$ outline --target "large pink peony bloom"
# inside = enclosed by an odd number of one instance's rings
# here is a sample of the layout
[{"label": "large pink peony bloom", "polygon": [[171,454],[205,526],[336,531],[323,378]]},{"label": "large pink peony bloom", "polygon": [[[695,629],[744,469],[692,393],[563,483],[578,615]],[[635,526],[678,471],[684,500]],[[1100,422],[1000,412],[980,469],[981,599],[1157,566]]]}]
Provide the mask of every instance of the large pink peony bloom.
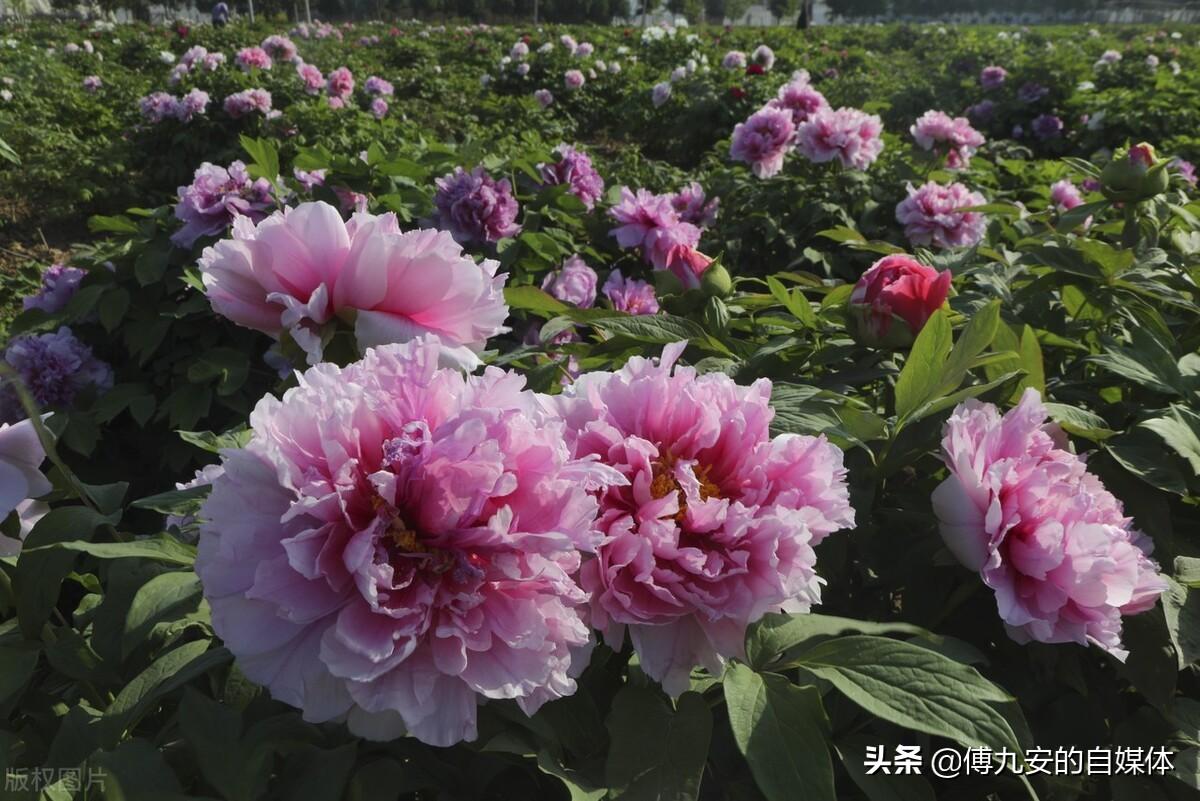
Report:
[{"label": "large pink peony bloom", "polygon": [[611,486],[601,493],[599,525],[604,537],[595,558],[585,562],[579,578],[591,597],[592,623],[614,647],[620,647],[627,629],[645,671],[674,696],[687,689],[691,670],[699,664],[718,674],[724,658],[742,655],[746,626],[772,610],[804,611],[819,600],[821,579],[816,575],[814,546],[832,532],[854,524],[840,451],[821,437],[783,435],[770,439],[770,383],[764,378],[745,388],[720,372],[699,376],[693,368],[672,368],[686,343],[667,345],[660,361],[634,357],[621,371],[584,373],[556,402],[567,420],[577,457],[593,456],[623,473],[629,485]]},{"label": "large pink peony bloom", "polygon": [[845,167],[864,171],[876,160],[884,147],[882,137],[882,123],[879,117],[851,108],[840,108],[836,110],[824,109],[814,114],[796,129],[797,147],[804,156],[813,162],[822,163],[836,159]]},{"label": "large pink peony bloom", "polygon": [[1065,437],[1055,425],[1046,423],[1047,413],[1036,391],[1028,388],[1017,406],[1002,417],[994,405],[968,400],[957,408],[947,424],[942,446],[950,476],[933,492],[932,501],[946,545],[965,566],[980,573],[985,583],[995,591],[999,613],[1014,641],[1095,643],[1122,660],[1127,653],[1121,644],[1121,616],[1148,610],[1168,585],[1149,556],[1152,542],[1133,528],[1120,503],[1085,466],[1083,460],[1065,449]]},{"label": "large pink peony bloom", "polygon": [[254,46],[243,48],[237,52],[235,59],[240,68],[246,71],[253,69],[264,69],[268,70],[272,68],[273,63],[271,58],[263,48]]},{"label": "large pink peony bloom", "polygon": [[987,221],[982,213],[973,211],[965,212],[956,210],[983,205],[987,202],[983,196],[958,183],[943,186],[931,181],[916,189],[908,185],[908,197],[897,206],[896,218],[905,228],[905,234],[913,244],[949,248],[975,245],[982,239]]},{"label": "large pink peony bloom", "polygon": [[771,107],[788,111],[792,116],[794,125],[798,126],[816,114],[830,108],[824,95],[811,86],[808,72],[798,71],[787,84],[778,89],[777,97],[767,103]]},{"label": "large pink peony bloom", "polygon": [[730,155],[732,159],[749,164],[755,176],[759,178],[768,178],[777,174],[782,168],[785,156],[791,148],[793,138],[796,132],[791,112],[768,106],[757,111],[744,122],[736,125],[731,140]]},{"label": "large pink peony bloom", "polygon": [[374,215],[358,212],[346,223],[335,208],[323,202],[310,202],[276,213],[256,225],[245,216],[235,219],[233,236],[205,249],[199,263],[206,291],[215,311],[239,324],[278,337],[286,330],[314,363],[322,357],[321,327],[338,317],[351,321],[360,348],[409,340],[427,333],[437,338],[447,350],[447,355],[471,367],[488,338],[503,331],[508,309],[502,297],[506,274],[496,275],[498,261],[473,262],[448,233],[431,230],[400,231],[394,214]]},{"label": "large pink peony bloom", "polygon": [[304,83],[306,93],[310,95],[318,95],[325,84],[325,79],[321,72],[315,65],[304,63],[296,64],[296,70],[298,75]]},{"label": "large pink peony bloom", "polygon": [[974,129],[966,117],[953,118],[941,111],[929,110],[911,126],[910,131],[918,146],[927,151],[934,151],[947,156],[947,166],[952,169],[962,169],[968,167],[971,157],[985,141],[984,136]]},{"label": "large pink peony bloom", "polygon": [[431,745],[446,746],[476,737],[476,706],[484,698],[513,699],[530,715],[546,701],[574,693],[577,660],[590,641],[581,613],[587,598],[573,580],[582,551],[594,548],[596,503],[587,491],[622,478],[613,471],[569,457],[563,422],[543,409],[520,377],[493,368],[476,378],[438,367],[439,348],[428,339],[369,350],[363,360],[342,369],[328,362],[309,369],[281,400],[265,396],[249,418],[255,436],[244,449],[224,452],[224,469],[205,505],[196,568],[212,611],[213,625],[250,679],[266,686],[275,698],[302,709],[306,721],[346,720],[352,733],[372,739],[391,739],[407,733]]},{"label": "large pink peony bloom", "polygon": [[327,92],[331,98],[338,98],[344,101],[352,95],[355,84],[352,72],[347,67],[342,66],[330,72],[327,81]]},{"label": "large pink peony bloom", "polygon": [[654,194],[644,189],[638,189],[636,194],[625,187],[621,187],[621,201],[607,212],[620,225],[609,232],[622,248],[640,247],[646,261],[661,270],[667,269],[671,252],[678,246],[693,248],[699,243],[700,229],[680,219],[673,205],[671,196]]}]

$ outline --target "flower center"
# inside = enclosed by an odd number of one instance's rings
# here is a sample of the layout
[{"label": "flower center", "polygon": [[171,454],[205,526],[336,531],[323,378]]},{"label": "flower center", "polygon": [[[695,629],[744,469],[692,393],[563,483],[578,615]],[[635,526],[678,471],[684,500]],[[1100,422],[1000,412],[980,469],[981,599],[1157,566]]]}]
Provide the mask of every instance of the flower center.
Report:
[{"label": "flower center", "polygon": [[[661,499],[673,492],[677,497],[679,510],[673,517],[678,522],[682,522],[686,514],[686,496],[675,477],[676,458],[668,452],[663,458],[652,462],[652,480],[650,486],[651,495],[656,499]],[[694,474],[699,483],[699,495],[701,500],[721,497],[719,487],[709,479],[711,465],[700,465],[693,467]]]}]

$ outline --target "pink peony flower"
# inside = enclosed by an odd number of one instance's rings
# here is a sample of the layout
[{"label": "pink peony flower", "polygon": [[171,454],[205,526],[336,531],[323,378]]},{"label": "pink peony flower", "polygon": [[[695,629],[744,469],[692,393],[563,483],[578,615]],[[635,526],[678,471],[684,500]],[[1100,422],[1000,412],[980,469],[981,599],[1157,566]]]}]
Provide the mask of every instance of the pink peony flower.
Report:
[{"label": "pink peony flower", "polygon": [[1060,213],[1064,212],[1083,204],[1084,200],[1079,190],[1070,179],[1063,179],[1052,184],[1050,191],[1050,201]]},{"label": "pink peony flower", "polygon": [[296,70],[298,75],[304,83],[306,93],[310,95],[318,95],[325,84],[324,77],[318,68],[314,65],[305,63],[297,64]]},{"label": "pink peony flower", "polygon": [[919,147],[928,151],[944,152],[948,157],[947,166],[953,169],[967,168],[970,158],[985,141],[984,136],[974,129],[966,117],[953,118],[941,111],[929,110],[910,127],[910,132]]},{"label": "pink peony flower", "polygon": [[721,60],[722,67],[728,70],[744,70],[747,64],[747,59],[744,52],[734,50],[726,53]]},{"label": "pink peony flower", "polygon": [[676,212],[680,220],[691,224],[703,229],[710,226],[715,222],[718,212],[720,200],[717,196],[706,201],[706,193],[702,186],[696,181],[692,181],[677,192],[669,196],[672,207]]},{"label": "pink peony flower", "polygon": [[796,131],[790,112],[767,106],[752,114],[746,121],[735,126],[731,142],[730,155],[732,159],[749,164],[754,175],[763,179],[772,177],[782,169],[785,157],[791,146]]},{"label": "pink peony flower", "polygon": [[959,183],[943,186],[931,181],[916,189],[909,185],[907,198],[900,202],[896,209],[896,220],[904,226],[906,235],[912,244],[945,248],[973,246],[982,239],[986,226],[986,219],[981,212],[961,212],[955,210],[986,204],[985,197]]},{"label": "pink peony flower", "polygon": [[486,339],[503,331],[508,309],[502,296],[506,275],[496,275],[498,261],[474,262],[448,234],[433,230],[401,231],[393,213],[376,216],[361,211],[345,223],[333,205],[310,201],[276,213],[256,225],[244,216],[235,220],[233,236],[205,249],[199,263],[207,295],[216,312],[241,325],[278,337],[285,331],[305,350],[311,364],[322,358],[322,327],[339,316],[353,320],[355,337],[361,349],[432,334],[459,363],[474,366]]},{"label": "pink peony flower", "polygon": [[569,185],[571,194],[581,201],[589,211],[593,209],[596,201],[602,197],[604,189],[604,181],[595,169],[590,158],[586,153],[566,144],[560,144],[553,152],[560,158],[557,162],[549,164],[539,163],[537,167],[543,183],[548,186]]},{"label": "pink peony flower", "polygon": [[197,88],[193,88],[176,102],[172,113],[178,121],[186,123],[191,121],[196,116],[205,115],[210,101],[209,93]]},{"label": "pink peony flower", "polygon": [[296,180],[308,191],[312,191],[315,187],[324,185],[327,169],[320,169],[309,171],[302,170],[298,168],[293,168],[293,174]]},{"label": "pink peony flower", "polygon": [[495,242],[503,238],[514,236],[522,229],[515,221],[520,209],[507,179],[496,181],[480,165],[468,173],[458,166],[454,172],[438,179],[434,201],[439,226],[451,232],[460,243],[477,242]]},{"label": "pink peony flower", "polygon": [[241,91],[227,96],[223,103],[223,109],[229,116],[235,119],[257,112],[268,115],[272,112],[272,99],[270,94],[266,89],[254,88]]},{"label": "pink peony flower", "polygon": [[901,347],[910,344],[936,310],[943,306],[950,290],[952,275],[949,269],[941,272],[920,263],[908,255],[894,254],[879,260],[859,278],[850,297],[849,308],[857,328],[860,341],[872,346]]},{"label": "pink peony flower", "polygon": [[102,81],[100,77],[96,75],[89,75],[84,78],[82,82],[83,88],[90,93],[96,93],[102,86]]},{"label": "pink peony flower", "polygon": [[810,84],[808,74],[802,71],[794,75],[792,80],[778,90],[777,97],[768,102],[768,106],[789,112],[792,116],[793,124],[798,127],[812,116],[829,108],[826,98]]},{"label": "pink peony flower", "polygon": [[262,47],[246,47],[237,52],[235,59],[239,67],[245,71],[249,71],[253,69],[261,69],[268,70],[272,68],[273,64],[272,59]]},{"label": "pink peony flower", "polygon": [[981,73],[980,78],[980,83],[983,89],[988,90],[996,89],[1002,86],[1007,79],[1008,73],[1004,67],[996,65],[984,67]]},{"label": "pink peony flower", "polygon": [[365,91],[369,94],[390,97],[394,95],[394,86],[387,80],[374,76],[369,76],[364,85]]},{"label": "pink peony flower", "polygon": [[564,72],[564,85],[569,90],[577,90],[583,86],[585,82],[585,78],[582,72],[576,69],[571,69]]},{"label": "pink peony flower", "polygon": [[560,270],[546,274],[541,287],[557,299],[580,308],[590,308],[595,304],[598,277],[596,273],[578,254],[574,254],[564,262]]},{"label": "pink peony flower", "polygon": [[549,90],[543,88],[536,90],[532,95],[542,108],[547,108],[554,102],[554,98],[552,94]]},{"label": "pink peony flower", "polygon": [[376,120],[381,120],[388,115],[389,106],[386,100],[382,97],[374,97],[370,103],[370,111]]},{"label": "pink peony flower", "polygon": [[363,360],[344,368],[325,363],[308,370],[280,401],[268,395],[250,416],[254,436],[244,449],[223,452],[224,470],[205,505],[196,568],[212,611],[213,625],[249,679],[266,686],[274,698],[300,708],[311,723],[344,719],[355,735],[385,741],[408,734],[429,745],[444,746],[476,738],[476,706],[484,699],[513,699],[530,716],[546,701],[572,694],[590,639],[583,613],[587,598],[572,579],[583,552],[594,548],[596,501],[587,492],[622,478],[613,471],[569,456],[563,422],[544,409],[518,376],[493,368],[478,378],[439,368],[437,345],[423,340],[369,350]]},{"label": "pink peony flower", "polygon": [[261,44],[261,49],[267,53],[270,57],[280,61],[292,62],[296,57],[298,53],[296,45],[287,37],[280,35],[272,35],[263,40]]},{"label": "pink peony flower", "polygon": [[688,289],[694,289],[700,287],[702,277],[715,260],[690,246],[681,244],[673,247],[669,252],[667,258],[667,270],[673,274]]},{"label": "pink peony flower", "polygon": [[879,117],[852,108],[840,108],[835,111],[827,109],[816,113],[796,129],[797,147],[803,155],[813,162],[822,163],[837,159],[843,167],[864,170],[872,164],[883,150],[882,123]]},{"label": "pink peony flower", "polygon": [[592,623],[614,648],[620,648],[627,630],[645,672],[675,696],[688,689],[690,671],[698,664],[719,675],[725,657],[743,656],[745,628],[770,610],[804,611],[819,601],[820,579],[816,576],[814,546],[834,531],[854,524],[840,451],[820,437],[785,435],[770,439],[770,382],[764,378],[745,388],[720,372],[698,375],[692,367],[673,368],[686,343],[668,344],[658,362],[635,356],[619,372],[587,372],[555,399],[568,425],[575,456],[595,458],[619,471],[628,481],[601,491],[598,524],[604,536],[594,558],[584,562],[579,580],[591,597]]},{"label": "pink peony flower", "polygon": [[618,269],[613,269],[601,290],[612,305],[613,309],[635,315],[646,315],[657,314],[660,310],[654,287],[645,281],[624,277]]},{"label": "pink peony flower", "polygon": [[193,184],[178,187],[178,201],[174,210],[175,217],[185,223],[184,227],[174,233],[170,239],[176,246],[187,248],[202,236],[223,233],[240,215],[255,220],[262,219],[275,204],[271,182],[263,178],[252,181],[243,162],[235,160],[227,169],[205,162],[195,171]]},{"label": "pink peony flower", "polygon": [[344,101],[352,94],[355,84],[352,72],[347,67],[339,67],[329,73],[327,81],[327,91],[330,97],[338,98]]},{"label": "pink peony flower", "polygon": [[139,100],[139,107],[141,115],[146,122],[156,124],[174,116],[176,98],[165,92],[158,91],[143,97]]},{"label": "pink peony flower", "polygon": [[680,220],[672,205],[670,196],[656,195],[639,188],[635,194],[626,187],[621,187],[621,201],[607,212],[620,225],[609,232],[622,248],[640,247],[644,258],[657,269],[668,269],[668,255],[674,247],[681,245],[694,247],[699,243],[700,231],[696,226]]},{"label": "pink peony flower", "polygon": [[933,493],[932,500],[945,544],[964,566],[979,572],[985,584],[995,591],[999,614],[1014,641],[1094,643],[1123,661],[1127,654],[1121,643],[1121,617],[1148,610],[1168,585],[1149,556],[1153,542],[1133,528],[1120,503],[1085,466],[1084,460],[1066,450],[1066,436],[1048,420],[1037,390],[1027,389],[1016,407],[1002,416],[995,406],[970,399],[957,407],[946,426],[942,447],[950,475]]}]

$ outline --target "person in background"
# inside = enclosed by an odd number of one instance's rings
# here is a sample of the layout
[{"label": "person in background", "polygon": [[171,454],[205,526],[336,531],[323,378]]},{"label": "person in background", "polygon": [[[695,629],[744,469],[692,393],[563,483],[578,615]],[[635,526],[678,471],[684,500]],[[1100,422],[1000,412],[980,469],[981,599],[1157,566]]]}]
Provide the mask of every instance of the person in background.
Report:
[{"label": "person in background", "polygon": [[212,24],[217,27],[223,27],[228,21],[230,12],[227,3],[222,0],[212,7]]}]

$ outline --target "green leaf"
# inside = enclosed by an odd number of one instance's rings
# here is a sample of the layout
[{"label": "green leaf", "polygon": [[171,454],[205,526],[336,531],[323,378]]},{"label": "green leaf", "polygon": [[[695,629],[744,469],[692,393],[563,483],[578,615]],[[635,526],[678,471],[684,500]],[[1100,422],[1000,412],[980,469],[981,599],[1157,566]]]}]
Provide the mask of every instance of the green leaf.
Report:
[{"label": "green leaf", "polygon": [[1102,417],[1086,410],[1064,404],[1045,402],[1045,406],[1051,418],[1056,422],[1067,432],[1096,442],[1102,441],[1114,436],[1117,432],[1109,428],[1107,423]]},{"label": "green leaf", "polygon": [[1140,327],[1133,329],[1130,346],[1109,345],[1103,353],[1088,357],[1090,361],[1119,376],[1159,393],[1171,395],[1186,395],[1194,382],[1183,376],[1178,363],[1168,347],[1145,328]]},{"label": "green leaf", "polygon": [[229,801],[253,801],[261,796],[268,780],[270,752],[264,749],[246,749],[241,744],[242,721],[238,710],[215,701],[191,688],[186,688],[179,709],[179,721],[183,739],[196,754],[196,763],[207,782]]},{"label": "green leaf", "polygon": [[131,301],[130,293],[123,288],[117,287],[110,290],[104,294],[98,305],[99,317],[101,323],[107,332],[112,333],[121,322],[129,308]]},{"label": "green leaf", "polygon": [[1142,422],[1141,426],[1157,433],[1170,447],[1190,464],[1194,473],[1200,477],[1200,415],[1185,407],[1172,404],[1166,416],[1152,419]]},{"label": "green leaf", "polygon": [[1190,588],[1200,587],[1200,558],[1187,557],[1180,556],[1175,558],[1174,569],[1174,577],[1176,581]]},{"label": "green leaf", "polygon": [[138,226],[130,219],[122,215],[113,216],[93,215],[88,220],[89,230],[95,233],[113,233],[134,234],[138,233]]},{"label": "green leaf", "polygon": [[1200,594],[1186,586],[1168,577],[1168,590],[1161,596],[1163,609],[1168,631],[1179,658],[1179,668],[1181,669],[1200,661]]},{"label": "green leaf", "polygon": [[537,762],[538,768],[543,772],[559,779],[567,789],[571,801],[600,801],[608,792],[607,788],[600,788],[594,787],[581,775],[559,764],[547,750],[543,750],[538,753]]},{"label": "green leaf", "polygon": [[793,801],[798,789],[803,787],[805,800],[823,801],[836,799],[833,770],[828,748],[829,723],[821,703],[820,692],[813,686],[798,687],[780,675],[757,673],[745,664],[733,663],[726,671],[723,686],[731,726],[737,746],[748,762],[757,785],[769,801]]},{"label": "green leaf", "polygon": [[764,668],[782,654],[815,638],[828,638],[853,632],[872,635],[901,634],[937,639],[936,635],[920,627],[902,622],[874,622],[814,613],[789,614],[781,613],[769,613],[747,629],[746,640],[746,652],[749,663],[759,669]]},{"label": "green leaf", "polygon": [[1021,748],[1009,723],[991,704],[1012,700],[1008,694],[982,677],[974,668],[959,663],[931,650],[896,640],[867,636],[854,635],[826,641],[803,653],[795,662],[801,669],[829,682],[849,699],[869,713],[896,725],[935,736],[945,737],[967,747],[1007,748],[1019,753]]},{"label": "green leaf", "polygon": [[612,744],[606,764],[607,783],[611,788],[611,798],[629,801],[694,801],[698,795],[712,731],[712,717],[707,705],[699,694],[688,691],[681,695],[674,710],[661,694],[649,688],[627,685],[615,696],[608,722]]},{"label": "green leaf", "polygon": [[249,442],[253,435],[253,430],[247,428],[218,434],[209,431],[176,431],[180,438],[192,445],[213,454],[219,454],[224,448],[237,449],[242,448]]},{"label": "green leaf", "polygon": [[265,178],[273,183],[280,175],[280,167],[278,153],[273,144],[266,139],[252,138],[242,133],[239,138],[240,144],[253,160],[253,165],[248,171],[254,178]]},{"label": "green leaf", "polygon": [[566,304],[561,302],[538,287],[527,285],[510,287],[504,289],[505,300],[509,308],[537,312],[549,317],[560,314],[571,308]]},{"label": "green leaf", "polygon": [[26,552],[70,551],[87,553],[98,558],[105,559],[140,558],[189,567],[194,564],[196,552],[194,547],[183,543],[171,536],[161,533],[153,537],[126,542],[104,543],[94,543],[82,540],[54,543],[26,550]]},{"label": "green leaf", "polygon": [[839,243],[854,242],[865,242],[866,240],[863,234],[851,228],[843,226],[824,230],[817,232],[816,236],[826,238]]},{"label": "green leaf", "polygon": [[1144,429],[1136,427],[1103,443],[1105,450],[1128,471],[1152,486],[1167,492],[1183,496],[1188,493],[1187,482],[1181,466],[1162,446],[1161,438]]},{"label": "green leaf", "polygon": [[164,573],[156,576],[138,589],[127,612],[122,640],[122,654],[127,657],[144,640],[157,623],[183,613],[195,611],[201,597],[201,587],[198,577],[190,571]]},{"label": "green leaf", "polygon": [[799,288],[795,288],[790,294],[777,278],[769,276],[766,280],[772,296],[807,328],[817,328],[816,316],[808,301]]},{"label": "green leaf", "polygon": [[639,341],[655,344],[665,344],[686,340],[693,345],[710,350],[715,350],[726,355],[732,355],[726,346],[711,336],[696,323],[686,318],[664,314],[650,315],[607,315],[599,317],[588,315],[578,315],[571,313],[572,318],[578,316],[581,322],[586,322],[611,334],[621,334]]},{"label": "green leaf", "polygon": [[951,352],[952,340],[951,326],[944,310],[939,309],[930,318],[915,340],[895,387],[897,418],[904,419],[926,402],[934,398],[942,381],[947,358]]},{"label": "green leaf", "polygon": [[49,617],[57,601],[62,581],[72,570],[77,554],[68,550],[46,550],[64,542],[93,537],[96,528],[114,521],[116,517],[106,517],[84,506],[67,506],[53,509],[37,522],[28,536],[17,560],[14,587],[17,597],[18,616],[22,630],[30,640],[41,640],[41,627]]},{"label": "green leaf", "polygon": [[26,644],[0,645],[0,705],[6,704],[9,700],[22,691],[32,676],[37,665],[40,650],[36,645]]},{"label": "green leaf", "polygon": [[212,668],[230,659],[231,655],[224,647],[208,650],[212,642],[206,639],[186,643],[170,651],[149,666],[125,686],[105,712],[101,721],[104,742],[111,747],[147,713],[161,698]]},{"label": "green leaf", "polygon": [[352,742],[332,750],[318,750],[306,755],[304,766],[289,796],[290,801],[340,801],[343,795],[357,757],[357,743]]},{"label": "green leaf", "polygon": [[169,515],[181,515],[194,513],[211,491],[211,485],[202,485],[183,490],[173,490],[133,501],[130,506],[134,508],[146,509]]}]

